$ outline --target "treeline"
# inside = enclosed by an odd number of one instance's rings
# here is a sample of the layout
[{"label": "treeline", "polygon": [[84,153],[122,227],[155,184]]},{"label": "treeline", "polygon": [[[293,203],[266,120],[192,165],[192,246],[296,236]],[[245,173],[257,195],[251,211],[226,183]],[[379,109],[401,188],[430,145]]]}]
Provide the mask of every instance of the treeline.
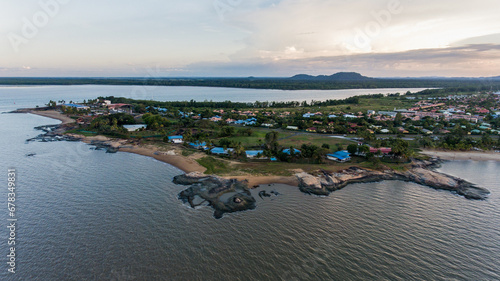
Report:
[{"label": "treeline", "polygon": [[100,116],[94,119],[91,123],[89,127],[90,129],[98,131],[100,133],[111,135],[120,136],[127,133],[126,129],[124,129],[123,125],[135,124],[134,118],[130,115],[122,113],[118,113],[120,114],[115,114]]},{"label": "treeline", "polygon": [[141,100],[136,100],[128,98],[111,96],[107,97],[98,97],[101,99],[109,100],[113,103],[124,103],[147,108],[149,107],[154,108],[206,108],[229,109],[258,108],[285,108],[317,106],[325,106],[351,104],[359,104],[361,98],[380,98],[384,95],[378,95],[356,96],[338,100],[314,101],[309,102],[305,101],[301,102],[295,101],[289,101],[279,102],[275,101],[269,102],[261,102],[259,101],[247,103],[243,102],[221,101],[223,102],[209,101],[197,101],[193,100],[187,101],[163,101]]},{"label": "treeline", "polygon": [[419,79],[415,78],[411,79],[375,78],[361,81],[343,80],[296,80],[288,78],[9,78],[5,77],[0,79],[0,85],[114,85],[147,86],[190,86],[213,87],[236,88],[269,89],[292,90],[320,90],[353,89],[396,88],[467,88],[471,90],[489,90],[493,87],[496,90],[500,89],[500,79],[489,79],[485,78],[481,79]]}]

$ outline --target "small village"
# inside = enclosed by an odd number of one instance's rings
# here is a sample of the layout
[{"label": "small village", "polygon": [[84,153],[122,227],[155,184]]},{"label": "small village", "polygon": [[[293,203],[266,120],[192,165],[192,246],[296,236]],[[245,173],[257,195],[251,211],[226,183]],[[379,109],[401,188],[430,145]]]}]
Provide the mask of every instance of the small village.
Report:
[{"label": "small village", "polygon": [[[415,157],[419,148],[440,148],[452,150],[498,150],[500,123],[500,93],[471,93],[431,97],[415,95],[404,95],[359,97],[359,104],[343,104],[335,106],[321,106],[302,104],[295,107],[241,108],[233,105],[217,108],[211,105],[200,107],[191,101],[188,106],[158,102],[154,104],[131,100],[120,102],[122,98],[107,97],[76,103],[63,101],[49,102],[48,106],[57,108],[76,120],[77,127],[70,132],[91,135],[101,134],[113,137],[131,139],[140,142],[161,142],[179,146],[185,149],[202,151],[210,155],[247,161],[290,162],[304,163],[347,162],[357,157],[376,163],[383,161],[396,161],[405,162],[408,157]],[[395,107],[391,110],[386,108],[393,105],[388,101],[396,101],[394,105],[403,104],[408,108]],[[377,101],[386,106],[377,108]]]}]

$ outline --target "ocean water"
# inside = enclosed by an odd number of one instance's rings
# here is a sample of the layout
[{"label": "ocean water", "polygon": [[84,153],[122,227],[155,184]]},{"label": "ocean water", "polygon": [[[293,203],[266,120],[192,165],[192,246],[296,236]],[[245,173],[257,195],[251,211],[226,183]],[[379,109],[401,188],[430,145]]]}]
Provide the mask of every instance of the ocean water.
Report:
[{"label": "ocean water", "polygon": [[[1,178],[0,198],[4,207],[0,208],[0,280],[500,280],[500,162],[457,161],[445,163],[440,170],[466,179],[489,189],[492,193],[486,201],[472,201],[446,191],[439,191],[420,185],[397,181],[351,185],[326,197],[311,196],[301,193],[298,188],[284,185],[263,186],[252,191],[258,203],[255,210],[225,215],[220,221],[213,218],[213,210],[207,206],[192,210],[177,199],[177,194],[185,188],[171,183],[172,177],[182,172],[176,168],[143,156],[125,153],[108,154],[79,142],[26,143],[25,140],[40,133],[34,127],[59,122],[44,117],[22,114],[0,114]],[[17,226],[16,233],[16,274],[7,273],[8,247],[7,168],[15,168],[17,172],[16,207]],[[257,194],[262,189],[279,191],[280,196],[260,199]]]},{"label": "ocean water", "polygon": [[21,87],[4,87],[0,86],[0,112],[4,111],[8,108],[18,108],[22,106],[44,106],[51,99],[57,101],[61,100],[79,102],[83,102],[84,99],[94,99],[100,96],[112,96],[146,100],[175,101],[188,101],[192,99],[198,101],[210,100],[217,101],[223,101],[230,100],[234,102],[277,101],[310,101],[312,100],[321,101],[329,99],[344,99],[352,96],[383,93],[406,93],[407,91],[416,92],[424,90],[423,88],[397,89],[362,89],[340,90],[304,90],[292,91],[225,88],[197,87],[171,87],[149,86],[113,86],[91,85],[85,85],[81,86],[43,86]]}]

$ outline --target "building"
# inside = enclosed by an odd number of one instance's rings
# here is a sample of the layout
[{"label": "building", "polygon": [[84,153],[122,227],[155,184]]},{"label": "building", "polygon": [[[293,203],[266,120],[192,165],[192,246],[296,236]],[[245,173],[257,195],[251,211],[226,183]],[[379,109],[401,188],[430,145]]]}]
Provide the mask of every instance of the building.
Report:
[{"label": "building", "polygon": [[205,149],[206,147],[206,142],[195,141],[197,142],[192,143],[194,142],[189,143],[189,147],[190,146],[196,149]]},{"label": "building", "polygon": [[185,141],[183,141],[183,136],[182,136],[176,135],[178,136],[169,136],[168,138],[169,142],[176,144],[181,144]]},{"label": "building", "polygon": [[383,116],[387,116],[394,117],[398,114],[397,113],[393,111],[379,111],[378,114]]},{"label": "building", "polygon": [[[293,152],[294,156],[296,154],[301,154],[301,151],[295,148],[294,147]],[[290,155],[291,155],[291,150],[289,149],[285,149],[284,148],[283,153]]]},{"label": "building", "polygon": [[73,104],[71,103],[69,104],[63,104],[62,107],[75,108],[78,110],[89,110],[90,108],[90,107],[82,105],[77,104]]},{"label": "building", "polygon": [[287,126],[287,128],[285,129],[292,130],[298,130],[300,129],[296,126]]},{"label": "building", "polygon": [[346,162],[351,160],[351,157],[349,152],[347,151],[338,151],[332,154],[327,154],[327,159],[334,161],[341,162]]},{"label": "building", "polygon": [[370,147],[369,149],[370,153],[374,153],[374,154],[379,152],[379,150],[381,154],[386,155],[390,154],[392,152],[392,148],[386,148],[382,147],[380,148],[376,148]]},{"label": "building", "polygon": [[264,151],[262,150],[247,150],[246,152],[245,150],[246,156],[247,158],[252,159],[268,159],[268,158],[264,156]]},{"label": "building", "polygon": [[133,132],[138,131],[142,129],[147,127],[147,125],[143,124],[139,124],[137,125],[123,125],[124,128],[128,130],[126,131]]},{"label": "building", "polygon": [[233,148],[229,148],[225,149],[221,147],[215,147],[210,150],[210,151],[212,154],[221,155],[228,155],[233,152],[234,152],[234,150]]}]

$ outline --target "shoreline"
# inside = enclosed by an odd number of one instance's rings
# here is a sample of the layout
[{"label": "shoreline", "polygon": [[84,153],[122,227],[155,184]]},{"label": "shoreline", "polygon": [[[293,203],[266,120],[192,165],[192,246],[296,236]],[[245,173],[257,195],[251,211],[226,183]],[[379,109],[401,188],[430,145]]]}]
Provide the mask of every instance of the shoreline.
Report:
[{"label": "shoreline", "polygon": [[57,111],[53,110],[40,111],[36,110],[29,109],[24,113],[32,114],[49,118],[58,120],[62,122],[61,125],[71,124],[76,122],[77,121]]},{"label": "shoreline", "polygon": [[[90,137],[76,134],[67,134],[70,136],[87,144],[103,144],[118,151],[137,154],[143,156],[150,157],[173,166],[181,170],[186,174],[194,172],[204,173],[207,169],[202,166],[192,157],[181,156],[177,153],[175,148],[169,151],[162,151],[153,145],[142,145],[134,144],[132,140],[118,139],[114,139],[99,135]],[[234,179],[240,181],[246,181],[251,189],[260,185],[283,184],[298,187],[301,183],[297,176],[273,176],[251,175],[242,175],[234,176],[226,175],[220,177],[226,179]],[[444,160],[463,160],[486,161],[500,161],[500,153],[496,154],[481,152],[459,152],[445,151],[425,150],[421,153],[432,157]],[[56,111],[40,111],[28,110],[22,113],[29,113],[61,121],[61,126],[75,122],[76,121]]]},{"label": "shoreline", "polygon": [[500,161],[500,153],[491,152],[471,151],[453,151],[431,150],[422,150],[422,154],[432,157],[442,159],[440,160],[459,161],[465,161],[469,160],[476,161]]}]

